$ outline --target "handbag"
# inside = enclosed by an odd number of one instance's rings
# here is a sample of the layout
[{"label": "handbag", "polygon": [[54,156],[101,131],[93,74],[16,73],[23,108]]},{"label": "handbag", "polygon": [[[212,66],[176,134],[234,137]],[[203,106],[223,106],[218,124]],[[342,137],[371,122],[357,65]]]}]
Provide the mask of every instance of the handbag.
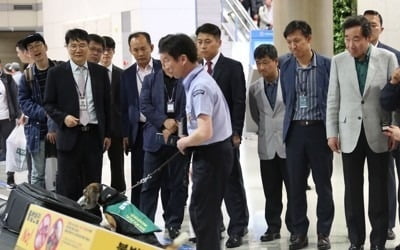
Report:
[{"label": "handbag", "polygon": [[8,137],[6,141],[6,172],[19,172],[24,171],[28,169],[27,165],[26,144],[26,138],[24,132],[24,125],[17,125],[13,130]]}]

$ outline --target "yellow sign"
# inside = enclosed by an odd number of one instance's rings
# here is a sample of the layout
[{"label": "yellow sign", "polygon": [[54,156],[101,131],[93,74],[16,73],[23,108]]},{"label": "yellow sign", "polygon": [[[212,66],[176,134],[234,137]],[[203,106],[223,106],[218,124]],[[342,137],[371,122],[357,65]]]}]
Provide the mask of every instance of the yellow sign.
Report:
[{"label": "yellow sign", "polygon": [[26,215],[15,249],[18,250],[77,250],[102,249],[106,250],[110,249],[115,250],[152,250],[161,249],[140,241],[112,232],[102,228],[38,206],[36,205],[31,205]]}]

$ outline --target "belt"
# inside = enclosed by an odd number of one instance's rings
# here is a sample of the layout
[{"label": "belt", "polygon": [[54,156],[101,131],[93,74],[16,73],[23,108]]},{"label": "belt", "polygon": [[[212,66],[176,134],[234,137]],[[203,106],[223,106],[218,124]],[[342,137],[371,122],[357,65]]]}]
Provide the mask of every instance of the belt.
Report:
[{"label": "belt", "polygon": [[82,125],[78,125],[78,129],[82,132],[88,132],[92,130],[97,129],[98,125],[96,124],[88,124],[84,126]]},{"label": "belt", "polygon": [[294,120],[291,122],[295,125],[303,126],[307,126],[323,124],[323,121],[321,120]]}]

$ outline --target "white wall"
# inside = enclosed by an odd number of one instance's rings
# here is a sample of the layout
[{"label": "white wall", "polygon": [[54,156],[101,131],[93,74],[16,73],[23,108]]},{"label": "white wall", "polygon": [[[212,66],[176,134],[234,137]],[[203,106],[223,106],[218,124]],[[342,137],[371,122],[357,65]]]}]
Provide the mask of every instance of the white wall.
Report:
[{"label": "white wall", "polygon": [[365,10],[370,9],[378,11],[382,16],[384,30],[380,36],[380,41],[390,46],[400,50],[400,38],[399,40],[400,23],[398,20],[398,11],[400,8],[400,0],[358,0],[358,13],[362,15]]},{"label": "white wall", "polygon": [[[123,36],[121,20],[121,13],[129,11],[131,17],[130,24],[131,29],[130,33],[137,31],[146,31],[151,35],[152,41],[155,46],[153,53],[154,57],[158,58],[158,52],[157,45],[160,38],[170,33],[185,33],[189,35],[194,33],[196,21],[195,6],[195,0],[170,0],[166,1],[152,0],[116,0],[112,1],[108,0],[70,0],[66,1],[62,0],[43,0],[43,33],[49,48],[48,53],[50,58],[62,60],[67,60],[68,56],[65,47],[64,35],[68,29],[77,27],[85,29],[90,33],[94,33],[111,36],[116,42],[116,54],[114,58],[114,63],[120,66],[133,64],[133,59],[123,44],[127,45],[128,41]],[[125,57],[125,63],[122,62]]]}]

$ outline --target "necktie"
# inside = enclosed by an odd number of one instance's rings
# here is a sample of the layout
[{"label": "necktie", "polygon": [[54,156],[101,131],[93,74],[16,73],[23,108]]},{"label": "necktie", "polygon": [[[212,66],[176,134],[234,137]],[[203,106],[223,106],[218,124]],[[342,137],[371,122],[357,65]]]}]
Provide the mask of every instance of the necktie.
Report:
[{"label": "necktie", "polygon": [[207,71],[211,76],[213,71],[212,68],[212,61],[207,61],[206,63],[207,67]]},{"label": "necktie", "polygon": [[85,89],[87,81],[85,77],[85,72],[86,68],[82,66],[78,68],[79,73],[78,76],[79,97],[80,110],[79,119],[81,124],[85,126],[89,123],[89,115],[86,97],[86,93]]}]

